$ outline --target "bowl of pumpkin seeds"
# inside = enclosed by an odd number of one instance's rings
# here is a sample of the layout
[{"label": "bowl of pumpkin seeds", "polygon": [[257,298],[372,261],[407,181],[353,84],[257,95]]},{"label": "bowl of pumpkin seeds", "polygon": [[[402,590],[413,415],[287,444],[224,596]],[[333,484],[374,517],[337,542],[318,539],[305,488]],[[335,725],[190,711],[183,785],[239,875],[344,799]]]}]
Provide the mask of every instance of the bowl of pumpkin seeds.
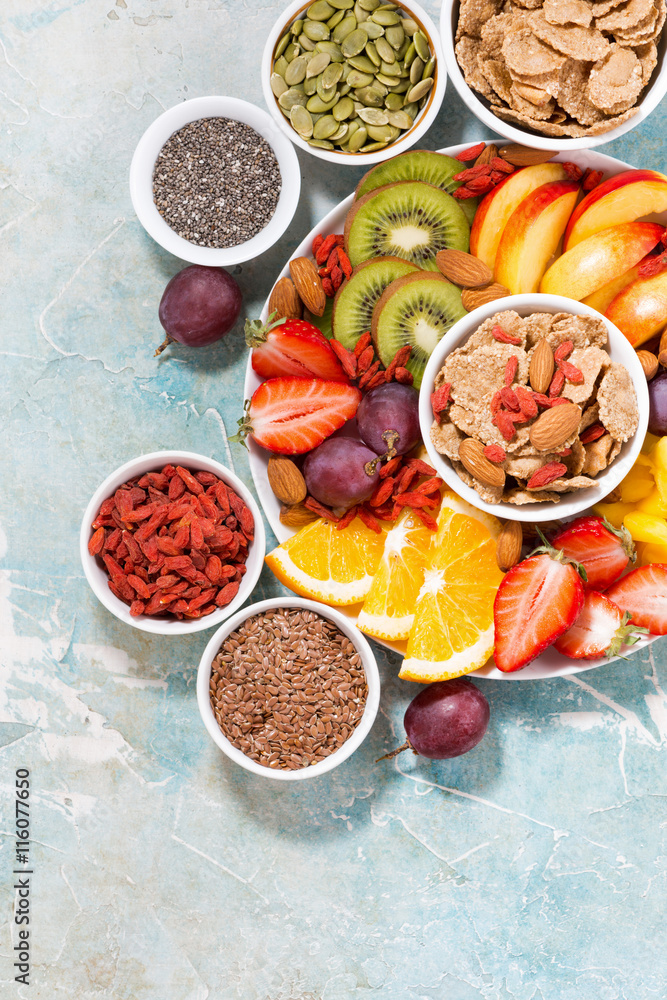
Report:
[{"label": "bowl of pumpkin seeds", "polygon": [[315,0],[307,5],[297,0],[286,9],[267,39],[262,62],[262,84],[267,105],[276,123],[295,145],[327,161],[360,164],[375,163],[407,150],[426,132],[438,114],[445,93],[446,77],[438,32],[428,15],[413,1],[387,2],[380,0]]}]

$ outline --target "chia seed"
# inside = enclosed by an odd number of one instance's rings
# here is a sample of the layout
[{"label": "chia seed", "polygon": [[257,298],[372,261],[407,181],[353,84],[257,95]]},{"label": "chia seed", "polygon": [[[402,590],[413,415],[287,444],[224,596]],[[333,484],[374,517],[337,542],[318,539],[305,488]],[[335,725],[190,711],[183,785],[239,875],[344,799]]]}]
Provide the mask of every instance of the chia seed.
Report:
[{"label": "chia seed", "polygon": [[248,241],[263,229],[273,217],[279,199],[282,183],[278,162],[269,144],[250,126],[234,120],[218,117],[197,119],[175,132],[167,141],[158,154],[153,173],[153,194],[155,205],[167,224],[180,236],[195,245],[213,248],[229,248]]}]

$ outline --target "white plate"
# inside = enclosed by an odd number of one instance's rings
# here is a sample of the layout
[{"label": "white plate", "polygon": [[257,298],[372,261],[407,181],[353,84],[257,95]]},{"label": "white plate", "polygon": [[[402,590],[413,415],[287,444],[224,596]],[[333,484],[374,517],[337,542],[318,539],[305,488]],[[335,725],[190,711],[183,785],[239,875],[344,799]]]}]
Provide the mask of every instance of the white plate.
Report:
[{"label": "white plate", "polygon": [[[613,661],[607,658],[585,661],[572,660],[549,648],[524,669],[513,673],[503,673],[490,664],[475,672],[476,676],[500,680],[527,680],[570,675],[600,666]],[[250,469],[259,499],[273,532],[281,544],[295,533],[279,521],[280,504],[271,490],[267,476],[268,453],[248,438]],[[325,234],[343,231],[345,216],[355,197],[352,193],[322,219],[295,250],[293,257],[310,256],[313,239],[317,233]],[[593,150],[581,150],[559,154],[554,160],[574,162],[583,169],[601,170],[606,174],[632,169],[632,165]],[[244,398],[250,398],[262,381],[253,370],[249,353],[244,388]],[[469,142],[439,150],[443,154],[454,156],[475,143]],[[395,643],[374,640],[389,649],[405,655],[405,642]],[[655,636],[642,640],[632,647],[632,651],[640,649],[660,638]],[[262,322],[268,317],[268,298],[261,313]],[[277,278],[290,275],[287,261]],[[340,611],[355,619],[355,613],[341,606]],[[667,212],[658,219],[667,225]]]}]

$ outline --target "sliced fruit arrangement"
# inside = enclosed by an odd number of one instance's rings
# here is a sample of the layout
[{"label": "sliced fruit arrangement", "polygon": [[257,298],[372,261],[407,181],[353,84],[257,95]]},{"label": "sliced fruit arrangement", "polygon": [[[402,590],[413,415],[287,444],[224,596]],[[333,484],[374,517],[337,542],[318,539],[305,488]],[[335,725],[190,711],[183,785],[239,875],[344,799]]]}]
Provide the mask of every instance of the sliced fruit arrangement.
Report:
[{"label": "sliced fruit arrangement", "polygon": [[632,624],[628,625],[630,614],[624,611],[605,594],[592,590],[585,594],[582,608],[572,627],[555,641],[554,646],[557,651],[571,658],[578,659],[594,659],[605,656],[615,656],[619,654],[623,646],[635,644],[648,630]]}]

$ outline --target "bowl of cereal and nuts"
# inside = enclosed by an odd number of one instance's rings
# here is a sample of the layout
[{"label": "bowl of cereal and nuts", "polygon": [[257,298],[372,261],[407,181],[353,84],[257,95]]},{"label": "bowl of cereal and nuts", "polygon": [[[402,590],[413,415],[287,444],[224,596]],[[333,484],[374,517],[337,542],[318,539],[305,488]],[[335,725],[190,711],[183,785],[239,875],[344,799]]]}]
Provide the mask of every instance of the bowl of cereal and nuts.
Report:
[{"label": "bowl of cereal and nuts", "polygon": [[428,15],[412,0],[384,4],[379,0],[317,0],[309,5],[297,0],[284,11],[268,36],[262,59],[262,84],[267,107],[281,131],[298,147],[327,161],[359,165],[376,163],[411,148],[434,122],[444,98],[446,76],[438,32]]},{"label": "bowl of cereal and nuts", "polygon": [[619,137],[643,121],[657,106],[667,91],[667,64],[665,60],[665,0],[634,0],[628,3],[588,2],[584,0],[534,0],[521,6],[503,5],[500,0],[444,0],[441,11],[441,36],[448,75],[467,106],[482,122],[513,142],[554,151],[595,147]]},{"label": "bowl of cereal and nuts", "polygon": [[451,488],[475,506],[508,519],[537,522],[575,515],[608,495],[629,472],[640,450],[646,431],[649,411],[647,381],[636,352],[621,332],[590,306],[562,297],[535,293],[507,297],[482,305],[455,324],[440,342],[427,365],[420,393],[420,429],[432,463]]},{"label": "bowl of cereal and nuts", "polygon": [[336,609],[293,595],[258,602],[238,612],[213,635],[201,658],[197,681],[197,699],[203,721],[214,742],[231,760],[260,777],[292,782],[325,774],[347,759],[363,743],[373,724],[379,707],[380,683],[378,667],[370,645],[351,620]]}]

